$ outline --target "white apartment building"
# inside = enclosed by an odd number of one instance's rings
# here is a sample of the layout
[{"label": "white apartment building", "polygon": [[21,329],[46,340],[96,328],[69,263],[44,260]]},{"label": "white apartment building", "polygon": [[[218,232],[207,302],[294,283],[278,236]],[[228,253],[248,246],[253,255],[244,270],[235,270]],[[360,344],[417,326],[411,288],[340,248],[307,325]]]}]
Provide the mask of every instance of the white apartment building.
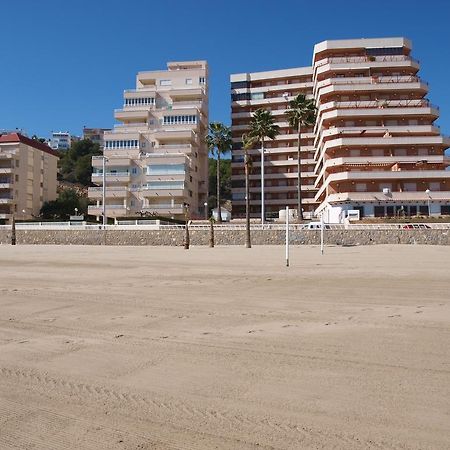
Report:
[{"label": "white apartment building", "polygon": [[53,150],[64,151],[68,150],[70,148],[71,144],[72,138],[69,132],[64,132],[60,131],[58,132],[52,132],[52,135],[49,141],[49,145]]},{"label": "white apartment building", "polygon": [[[450,214],[450,171],[445,170],[450,163],[444,152],[450,145],[450,139],[440,134],[440,129],[434,123],[439,116],[439,110],[426,99],[428,85],[418,75],[419,63],[411,57],[411,42],[404,38],[379,38],[330,41],[319,43],[314,47],[312,67],[265,72],[231,75],[232,103],[232,129],[235,142],[232,165],[233,183],[233,212],[234,216],[243,214],[245,202],[241,136],[247,130],[252,112],[260,107],[271,110],[281,128],[281,134],[273,143],[268,139],[265,169],[267,184],[266,209],[275,215],[279,209],[295,205],[297,170],[295,147],[296,134],[287,127],[285,115],[288,100],[299,92],[309,95],[315,100],[319,112],[315,127],[301,135],[305,157],[302,161],[302,189],[305,193],[304,208],[307,213],[323,213],[328,222],[343,222],[348,210],[359,210],[362,217],[379,217]],[[260,168],[255,157],[255,168],[251,179],[252,215],[258,217],[260,210]],[[256,148],[250,152],[256,156],[260,151]]]},{"label": "white apartment building", "polygon": [[[192,217],[202,214],[203,205],[208,195],[208,151],[205,141],[208,124],[208,69],[206,61],[169,62],[166,70],[137,73],[136,88],[124,91],[124,101],[123,108],[115,110],[115,118],[121,123],[114,126],[113,130],[104,132],[104,156],[106,160],[106,216],[114,218],[142,215],[153,215],[183,218],[187,212]],[[92,180],[99,187],[89,188],[89,198],[94,200],[97,204],[89,207],[89,214],[101,217],[102,209],[103,157],[94,157]]]}]

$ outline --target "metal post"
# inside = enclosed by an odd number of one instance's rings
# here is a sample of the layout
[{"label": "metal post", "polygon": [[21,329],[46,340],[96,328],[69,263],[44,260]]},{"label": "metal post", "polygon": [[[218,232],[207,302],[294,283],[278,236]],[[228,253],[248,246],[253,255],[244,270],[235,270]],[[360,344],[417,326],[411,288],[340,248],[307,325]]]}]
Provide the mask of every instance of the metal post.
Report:
[{"label": "metal post", "polygon": [[286,267],[289,267],[289,208],[290,207],[286,206]]},{"label": "metal post", "polygon": [[323,255],[324,251],[324,223],[323,216],[323,212],[322,210],[321,217],[321,231],[320,229],[321,236],[321,255]]},{"label": "metal post", "polygon": [[262,143],[261,148],[261,221],[262,227],[263,229],[265,218],[264,195],[264,146]]},{"label": "metal post", "polygon": [[14,211],[11,217],[11,245],[16,245],[16,225]]},{"label": "metal post", "polygon": [[102,213],[103,217],[102,221],[103,229],[106,229],[107,220],[106,213],[106,162],[106,158],[104,155],[102,158],[103,176],[102,197]]},{"label": "metal post", "polygon": [[184,249],[189,249],[190,245],[189,225],[189,205],[185,203],[184,205],[185,209],[185,234],[184,245]]}]

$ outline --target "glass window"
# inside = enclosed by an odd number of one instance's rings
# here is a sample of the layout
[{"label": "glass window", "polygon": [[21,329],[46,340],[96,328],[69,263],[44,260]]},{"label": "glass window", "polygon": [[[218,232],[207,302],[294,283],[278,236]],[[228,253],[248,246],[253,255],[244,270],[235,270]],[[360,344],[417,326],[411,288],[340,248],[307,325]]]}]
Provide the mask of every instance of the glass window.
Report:
[{"label": "glass window", "polygon": [[192,78],[188,78],[185,80],[185,84],[188,85],[192,85],[192,80],[193,82]]},{"label": "glass window", "polygon": [[251,93],[251,99],[253,100],[257,100],[264,99],[265,97],[263,92],[259,92],[261,93]]},{"label": "glass window", "polygon": [[170,86],[171,84],[171,80],[167,79],[164,79],[160,80],[160,85],[163,86]]}]

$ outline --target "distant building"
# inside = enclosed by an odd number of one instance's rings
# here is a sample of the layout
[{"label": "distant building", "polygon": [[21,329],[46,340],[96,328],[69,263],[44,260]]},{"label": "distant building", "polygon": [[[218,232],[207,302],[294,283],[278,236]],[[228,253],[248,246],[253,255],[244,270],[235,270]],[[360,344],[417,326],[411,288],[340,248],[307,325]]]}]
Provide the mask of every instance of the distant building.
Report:
[{"label": "distant building", "polygon": [[49,146],[54,150],[62,151],[66,151],[70,148],[71,144],[80,140],[79,136],[74,136],[67,132],[63,132],[52,132],[52,136],[49,142]]},{"label": "distant building", "polygon": [[109,132],[112,130],[109,128],[88,128],[84,127],[83,130],[83,139],[88,139],[92,141],[94,143],[99,144],[100,148],[103,149],[104,143],[104,134],[105,132]]},{"label": "distant building", "polygon": [[29,219],[38,215],[44,202],[56,199],[57,173],[57,153],[48,146],[36,140],[31,139],[18,133],[0,135],[0,222],[4,222],[10,219],[13,212],[18,219]]}]

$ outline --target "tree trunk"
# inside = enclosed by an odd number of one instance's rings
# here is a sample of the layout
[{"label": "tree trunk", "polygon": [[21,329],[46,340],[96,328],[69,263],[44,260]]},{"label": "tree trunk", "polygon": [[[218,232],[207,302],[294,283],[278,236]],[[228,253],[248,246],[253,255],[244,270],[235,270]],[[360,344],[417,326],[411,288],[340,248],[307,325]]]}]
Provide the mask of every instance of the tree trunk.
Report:
[{"label": "tree trunk", "polygon": [[302,179],[301,174],[301,125],[299,120],[298,129],[298,152],[297,156],[298,162],[298,183],[297,190],[298,190],[297,194],[298,198],[297,213],[298,221],[302,221],[303,219],[302,197],[301,188]]},{"label": "tree trunk", "polygon": [[221,214],[220,197],[220,151],[218,148],[217,159],[217,166],[216,170],[217,180],[217,213],[218,217],[217,218],[217,222],[220,223],[222,222]]},{"label": "tree trunk", "polygon": [[265,219],[265,215],[264,194],[264,144],[264,140],[262,137],[261,142],[261,224],[264,225]]},{"label": "tree trunk", "polygon": [[210,221],[210,233],[209,246],[210,248],[214,248],[215,243],[214,240],[214,220],[211,216]]},{"label": "tree trunk", "polygon": [[249,175],[249,157],[248,152],[249,151],[245,150],[245,185],[246,207],[246,248],[251,248],[251,244],[250,223],[250,198]]},{"label": "tree trunk", "polygon": [[11,217],[11,245],[16,245],[16,225],[14,212]]}]

